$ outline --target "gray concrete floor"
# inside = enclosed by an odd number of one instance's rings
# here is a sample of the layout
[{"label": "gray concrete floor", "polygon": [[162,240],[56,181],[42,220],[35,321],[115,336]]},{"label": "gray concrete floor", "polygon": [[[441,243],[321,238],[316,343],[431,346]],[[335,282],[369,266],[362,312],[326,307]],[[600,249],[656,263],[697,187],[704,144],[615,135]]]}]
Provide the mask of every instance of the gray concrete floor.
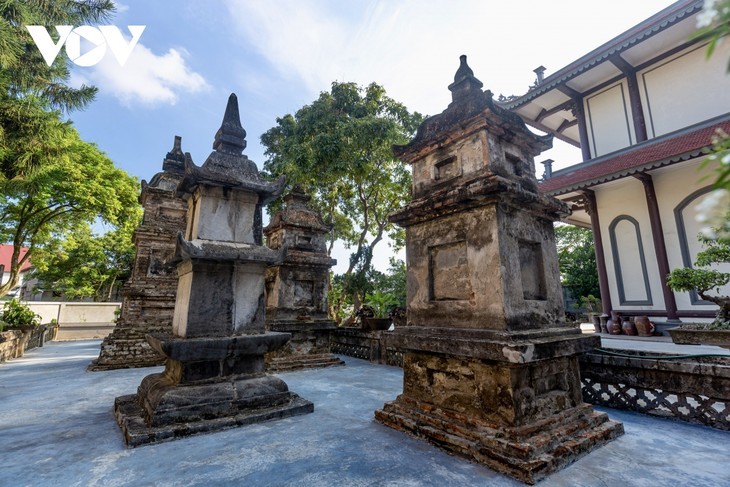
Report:
[{"label": "gray concrete floor", "polygon": [[[126,450],[111,411],[114,397],[134,392],[141,379],[158,368],[86,373],[85,366],[99,354],[99,340],[55,343],[28,352],[25,357],[0,365],[0,486],[301,486],[518,486],[522,484],[474,463],[447,454],[426,443],[380,425],[373,420],[373,411],[398,395],[402,386],[402,372],[399,368],[375,365],[345,357],[348,366],[280,374],[292,390],[315,403],[313,414]],[[626,434],[543,481],[540,486],[703,486],[730,486],[730,433],[668,420],[608,409],[610,417],[624,422]]]}]

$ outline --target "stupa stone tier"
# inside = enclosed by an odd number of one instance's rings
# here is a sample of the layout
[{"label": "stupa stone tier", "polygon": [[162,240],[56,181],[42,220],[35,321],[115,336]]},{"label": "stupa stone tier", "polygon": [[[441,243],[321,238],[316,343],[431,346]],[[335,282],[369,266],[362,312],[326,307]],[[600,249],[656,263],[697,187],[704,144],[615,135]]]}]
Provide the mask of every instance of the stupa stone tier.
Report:
[{"label": "stupa stone tier", "polygon": [[327,295],[329,284],[329,270],[337,262],[326,254],[326,234],[331,231],[331,227],[323,223],[320,215],[309,206],[309,198],[299,187],[295,187],[284,199],[284,208],[273,216],[270,223],[263,231],[269,247],[281,252],[282,259],[266,270],[267,303],[266,308],[266,324],[268,330],[290,333],[293,338],[283,347],[266,355],[269,370],[278,371],[338,365],[344,365],[343,361],[332,354],[330,347],[330,333],[338,327],[328,316]]},{"label": "stupa stone tier", "polygon": [[188,215],[185,235],[179,234],[176,249],[178,282],[172,333],[148,336],[149,345],[166,357],[165,372],[145,376],[136,394],[118,397],[115,402],[115,415],[129,446],[174,439],[178,437],[312,412],[313,404],[289,391],[284,381],[265,372],[264,354],[283,347],[291,335],[265,331],[265,268],[281,259],[280,252],[262,246],[261,207],[280,195],[284,186],[284,179],[271,183],[261,179],[255,164],[242,154],[246,144],[235,95],[230,96],[221,128],[216,134],[212,152],[201,168],[195,165],[188,153],[185,157],[185,174],[176,190],[188,202]]},{"label": "stupa stone tier", "polygon": [[181,149],[181,138],[176,135],[172,149],[165,157],[161,171],[154,175],[149,182],[143,181],[139,200],[144,210],[143,220],[133,235],[136,250],[131,276],[124,285],[121,311],[112,333],[103,340],[99,356],[89,367],[91,371],[161,365],[165,358],[152,348],[145,338],[148,333],[171,333],[177,283],[177,275],[174,260],[177,233],[186,229],[187,203],[175,193],[184,172],[184,154]]},{"label": "stupa stone tier", "polygon": [[409,145],[395,148],[395,155],[413,166],[413,201],[390,217],[392,221],[406,228],[408,324],[393,331],[394,345],[404,353],[404,392],[375,413],[376,419],[386,425],[425,438],[440,447],[472,459],[530,484],[623,433],[623,426],[582,402],[577,355],[601,345],[598,337],[587,336],[565,323],[553,224],[568,208],[556,199],[538,193],[533,157],[551,146],[551,137],[532,134],[518,117],[496,106],[463,58],[450,89],[453,101],[443,113],[426,119]]}]

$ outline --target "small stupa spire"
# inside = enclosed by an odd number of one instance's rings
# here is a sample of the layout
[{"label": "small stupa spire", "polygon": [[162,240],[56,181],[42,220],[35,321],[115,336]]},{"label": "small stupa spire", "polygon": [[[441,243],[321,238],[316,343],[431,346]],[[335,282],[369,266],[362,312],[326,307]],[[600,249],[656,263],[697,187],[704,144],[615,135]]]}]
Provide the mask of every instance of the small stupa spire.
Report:
[{"label": "small stupa spire", "polygon": [[236,95],[233,92],[229,97],[222,124],[215,136],[213,149],[219,152],[241,155],[247,144],[245,139],[246,133],[241,124],[237,99]]},{"label": "small stupa spire", "polygon": [[478,93],[482,92],[483,83],[475,77],[473,72],[467,63],[467,55],[460,55],[460,65],[455,75],[453,83],[448,86],[448,88],[452,93],[452,101],[455,102]]},{"label": "small stupa spire", "polygon": [[173,148],[167,153],[163,162],[163,171],[172,172],[179,172],[183,170],[185,156],[181,147],[181,137],[176,135],[174,138]]}]

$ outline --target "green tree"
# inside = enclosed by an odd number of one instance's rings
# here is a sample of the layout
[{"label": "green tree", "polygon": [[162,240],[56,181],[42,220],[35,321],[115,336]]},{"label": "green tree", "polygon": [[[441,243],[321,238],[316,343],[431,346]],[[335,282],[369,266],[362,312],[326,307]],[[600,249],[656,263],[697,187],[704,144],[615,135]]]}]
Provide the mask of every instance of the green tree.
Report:
[{"label": "green tree", "polygon": [[48,27],[58,25],[77,25],[100,22],[109,18],[115,10],[113,0],[55,0],[51,1],[31,0],[1,0],[0,5],[0,95],[4,103],[10,100],[18,100],[30,95],[44,100],[48,107],[69,110],[83,108],[92,100],[97,90],[93,87],[83,86],[79,88],[72,88],[67,85],[70,73],[70,62],[66,56],[59,55],[49,68],[25,26],[30,25],[42,25]]},{"label": "green tree", "polygon": [[388,213],[404,205],[409,196],[411,181],[409,167],[392,156],[392,145],[408,143],[424,117],[417,113],[410,113],[405,106],[388,97],[383,87],[373,83],[364,88],[352,83],[334,82],[330,91],[321,93],[318,99],[296,112],[277,119],[277,125],[262,135],[261,140],[266,149],[267,160],[263,167],[270,176],[287,175],[290,184],[299,184],[313,196],[313,202],[326,221],[334,224],[329,243],[329,252],[336,240],[340,239],[353,251],[349,266],[345,274],[344,291],[355,295],[357,302],[363,294],[363,281],[371,268],[373,250],[387,235],[397,243],[403,242],[402,233],[388,221]]},{"label": "green tree", "polygon": [[[138,185],[136,179],[119,169],[95,146],[81,140],[77,132],[70,125],[59,123],[50,133],[48,144],[56,156],[45,158],[43,164],[24,176],[0,182],[0,241],[13,243],[14,250],[11,260],[9,281],[0,287],[0,297],[18,284],[20,266],[33,256],[37,249],[47,243],[60,238],[72,229],[79,228],[82,223],[101,220],[117,226],[131,225],[138,221],[140,209],[137,201]],[[19,250],[23,247],[28,247],[28,251],[21,259]]]},{"label": "green tree", "polygon": [[54,245],[50,244],[38,250],[33,257],[34,270],[31,277],[37,278],[41,283],[42,288],[72,299],[90,297],[97,301],[109,301],[130,275],[134,257],[135,248],[132,238],[132,232],[136,226],[135,219],[131,219],[123,224],[101,235],[95,235],[88,223],[83,222]]},{"label": "green tree", "polygon": [[46,63],[25,26],[30,25],[76,25],[104,20],[115,10],[112,0],[61,0],[47,1],[5,0],[0,2],[0,182],[23,177],[47,159],[58,155],[51,150],[53,144],[46,139],[59,134],[60,114],[52,110],[68,111],[85,107],[92,101],[97,91],[95,87],[83,86],[74,88],[67,85],[70,73],[70,62],[66,56],[58,55],[50,68]]},{"label": "green tree", "polygon": [[372,275],[372,286],[374,290],[378,290],[393,296],[397,302],[397,306],[406,308],[406,266],[404,261],[390,256],[389,263],[389,267],[386,273],[374,271]]},{"label": "green tree", "polygon": [[568,289],[572,297],[577,300],[591,296],[600,296],[600,293],[592,232],[587,229],[572,225],[558,225],[555,229],[556,240],[562,284],[564,288]]},{"label": "green tree", "polygon": [[676,268],[667,276],[667,284],[674,291],[690,291],[695,290],[702,299],[717,304],[719,308],[716,319],[708,328],[730,328],[730,296],[724,296],[710,293],[710,292],[719,293],[720,288],[730,282],[730,273],[713,269],[712,266],[723,263],[730,263],[730,237],[725,236],[712,239],[702,235],[698,235],[700,242],[704,244],[706,248],[698,253],[694,264],[696,268]]},{"label": "green tree", "polygon": [[[92,221],[98,217],[117,224],[138,204],[129,196],[136,193],[136,182],[122,171],[115,169],[109,160],[95,147],[82,141],[69,122],[61,120],[61,113],[86,107],[93,99],[97,88],[85,86],[74,88],[69,86],[70,62],[66,56],[58,56],[50,68],[46,63],[25,26],[30,25],[78,25],[103,21],[114,12],[113,0],[0,0],[0,242],[10,242],[15,246],[10,265],[10,280],[0,288],[0,297],[17,284],[20,267],[43,243],[85,220]],[[28,246],[31,250],[20,259],[21,246]]]}]

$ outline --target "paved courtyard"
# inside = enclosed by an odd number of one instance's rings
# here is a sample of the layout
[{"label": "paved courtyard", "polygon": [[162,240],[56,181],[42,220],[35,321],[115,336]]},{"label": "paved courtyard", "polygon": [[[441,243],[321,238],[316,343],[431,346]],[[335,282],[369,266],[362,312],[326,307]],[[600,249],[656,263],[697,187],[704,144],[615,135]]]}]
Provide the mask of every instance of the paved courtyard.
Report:
[{"label": "paved courtyard", "polygon": [[[347,366],[281,374],[292,390],[315,403],[314,414],[127,450],[111,412],[114,397],[134,392],[143,376],[161,369],[137,369],[87,373],[84,368],[99,354],[99,340],[68,342],[54,342],[28,352],[25,357],[0,365],[0,455],[3,467],[0,476],[0,486],[213,486],[220,485],[281,486],[514,486],[524,485],[476,464],[449,455],[432,446],[373,422],[373,411],[395,397],[401,391],[402,369],[376,365],[346,357]],[[622,411],[608,410],[611,417],[624,422],[626,435],[541,482],[539,486],[647,486],[730,486],[730,433]]]}]

